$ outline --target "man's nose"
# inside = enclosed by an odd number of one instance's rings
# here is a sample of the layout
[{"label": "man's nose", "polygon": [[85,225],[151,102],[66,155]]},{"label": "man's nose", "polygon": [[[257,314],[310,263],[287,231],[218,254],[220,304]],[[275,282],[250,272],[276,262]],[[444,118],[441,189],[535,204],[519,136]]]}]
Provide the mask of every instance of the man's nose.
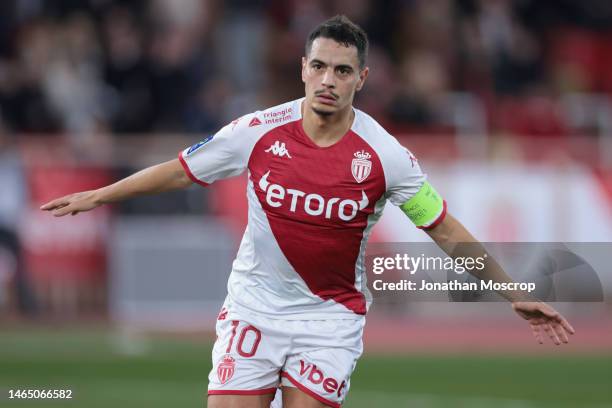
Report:
[{"label": "man's nose", "polygon": [[333,68],[330,67],[326,69],[322,78],[322,85],[327,87],[334,88],[335,86],[335,77],[334,73]]}]

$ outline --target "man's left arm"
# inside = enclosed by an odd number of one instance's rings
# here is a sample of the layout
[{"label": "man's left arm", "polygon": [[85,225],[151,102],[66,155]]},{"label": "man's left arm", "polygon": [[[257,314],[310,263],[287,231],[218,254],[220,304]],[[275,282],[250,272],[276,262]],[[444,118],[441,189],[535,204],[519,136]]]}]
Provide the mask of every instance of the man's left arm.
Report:
[{"label": "man's left arm", "polygon": [[[562,315],[550,306],[533,298],[527,292],[507,290],[498,292],[511,303],[514,311],[528,322],[537,341],[541,344],[543,343],[543,331],[556,345],[569,342],[567,334],[574,334],[575,330]],[[457,257],[461,256],[472,257],[482,256],[487,250],[480,244],[464,226],[451,215],[447,213],[443,220],[433,228],[425,230],[428,234],[439,247],[451,257]],[[486,266],[482,270],[470,269],[469,272],[477,278],[501,283],[513,281],[493,258],[489,256],[486,262]]]}]

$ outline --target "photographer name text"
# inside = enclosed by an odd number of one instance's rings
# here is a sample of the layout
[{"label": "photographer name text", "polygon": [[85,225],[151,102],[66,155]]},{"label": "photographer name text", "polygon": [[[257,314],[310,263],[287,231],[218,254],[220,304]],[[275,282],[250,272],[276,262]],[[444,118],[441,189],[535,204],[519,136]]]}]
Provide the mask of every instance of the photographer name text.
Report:
[{"label": "photographer name text", "polygon": [[463,282],[456,280],[452,280],[445,282],[436,282],[425,280],[415,281],[404,279],[394,282],[388,282],[378,279],[372,282],[373,289],[377,291],[470,291],[479,291],[488,290],[497,292],[500,291],[520,291],[533,292],[535,289],[535,283],[531,282],[497,282],[490,280],[482,280],[479,282]]}]

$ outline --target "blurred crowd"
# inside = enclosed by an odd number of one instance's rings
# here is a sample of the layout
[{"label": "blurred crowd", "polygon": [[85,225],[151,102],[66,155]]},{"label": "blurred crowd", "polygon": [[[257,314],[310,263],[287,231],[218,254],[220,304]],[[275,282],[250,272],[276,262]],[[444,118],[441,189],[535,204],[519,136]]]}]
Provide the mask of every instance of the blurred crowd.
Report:
[{"label": "blurred crowd", "polygon": [[365,89],[358,97],[357,105],[397,132],[452,132],[465,121],[489,133],[504,132],[532,135],[561,135],[577,131],[589,133],[592,129],[577,112],[573,117],[561,109],[571,95],[611,95],[612,87],[612,4],[609,0],[417,0],[149,0],[8,0],[0,2],[0,127],[13,133],[98,133],[129,134],[155,132],[210,132],[248,111],[273,105],[303,95],[299,72],[305,37],[315,25],[336,13],[345,14],[366,29],[371,39],[369,62],[371,74]]},{"label": "blurred crowd", "polygon": [[[363,91],[358,94],[356,106],[371,114],[394,134],[524,136],[531,151],[535,136],[553,137],[583,135],[612,136],[612,1],[606,0],[234,0],[0,0],[0,186],[0,308],[15,302],[24,313],[36,312],[35,295],[65,293],[67,284],[53,276],[50,286],[40,289],[41,279],[28,279],[26,260],[39,253],[41,240],[54,248],[58,233],[36,208],[43,202],[40,188],[52,196],[102,183],[79,167],[79,172],[70,166],[75,162],[124,175],[144,166],[139,160],[153,133],[165,141],[167,134],[211,133],[240,115],[303,96],[300,63],[307,35],[317,24],[336,14],[345,14],[368,32],[371,43],[369,57],[370,75]],[[210,210],[201,189],[167,195],[155,200],[131,200],[120,207],[122,213],[202,213]],[[24,145],[42,147],[43,155],[54,156],[55,171],[39,156],[34,157]],[[70,155],[48,153],[56,143],[70,146]],[[119,154],[117,147],[136,146]],[[65,261],[78,258],[71,254],[64,254]]]}]

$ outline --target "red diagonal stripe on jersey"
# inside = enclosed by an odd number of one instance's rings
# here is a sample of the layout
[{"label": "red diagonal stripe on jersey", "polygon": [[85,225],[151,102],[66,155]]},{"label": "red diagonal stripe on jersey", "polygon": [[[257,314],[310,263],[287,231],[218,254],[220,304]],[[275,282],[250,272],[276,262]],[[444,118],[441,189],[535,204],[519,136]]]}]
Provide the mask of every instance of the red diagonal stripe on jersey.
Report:
[{"label": "red diagonal stripe on jersey", "polygon": [[[281,250],[290,264],[314,294],[325,300],[331,299],[358,314],[366,314],[365,296],[355,286],[355,267],[368,217],[373,213],[375,204],[385,191],[385,180],[380,160],[371,147],[359,136],[349,131],[340,142],[329,148],[319,148],[305,141],[295,140],[301,126],[299,120],[274,129],[260,139],[256,145],[249,161],[249,169],[258,199],[265,212],[272,232]],[[266,200],[266,193],[258,183],[268,171],[267,182],[281,186],[284,190],[293,189],[306,193],[297,198],[292,212],[291,197],[287,192],[283,199],[277,198],[273,207]],[[355,152],[365,150],[372,154],[372,167],[370,176],[360,184],[355,181],[351,167]],[[337,199],[332,206],[331,217],[326,219],[325,213],[315,216],[306,213],[304,206],[305,197],[309,194],[317,194],[328,204],[333,197]],[[349,221],[341,220],[338,215],[338,203],[345,199],[357,201],[362,200],[362,190],[367,195],[368,205],[357,212],[357,216]],[[293,160],[280,160],[277,156],[266,154],[265,150],[277,141],[286,143],[292,155]]]}]

